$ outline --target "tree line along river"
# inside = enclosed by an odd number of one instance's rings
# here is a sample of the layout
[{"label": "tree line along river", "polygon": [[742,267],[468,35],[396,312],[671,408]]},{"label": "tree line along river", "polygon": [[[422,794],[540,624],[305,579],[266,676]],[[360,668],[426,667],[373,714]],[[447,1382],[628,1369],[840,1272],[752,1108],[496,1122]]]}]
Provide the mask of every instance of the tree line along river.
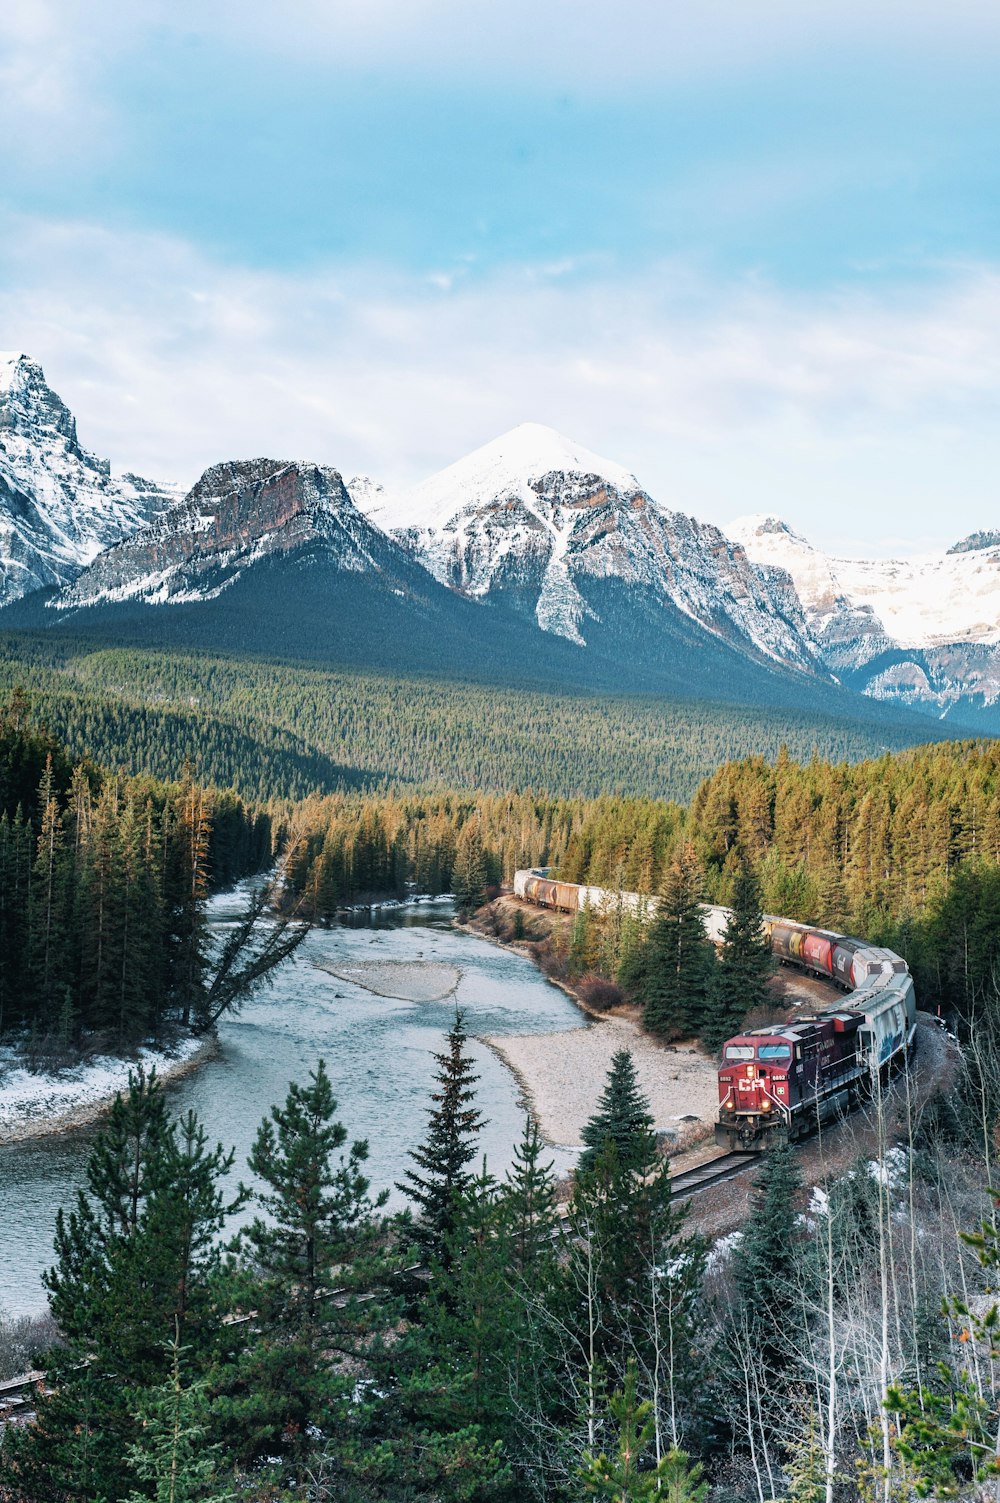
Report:
[{"label": "tree line along river", "polygon": [[[290,1079],[301,1079],[324,1057],[349,1137],[369,1139],[368,1171],[374,1189],[390,1188],[390,1206],[404,1203],[395,1186],[411,1149],[423,1137],[437,1050],[458,1006],[464,1011],[479,1080],[478,1106],[488,1120],[479,1144],[493,1174],[505,1171],[523,1127],[524,1109],[515,1076],[477,1035],[548,1033],[580,1027],[586,1022],[568,996],[545,980],[528,959],[452,927],[450,905],[441,902],[375,910],[350,923],[313,931],[267,991],[220,1025],[218,1055],[168,1086],[171,1107],[178,1113],[194,1108],[213,1140],[237,1149],[233,1176],[254,1183],[245,1161],[262,1115],[285,1096]],[[0,1148],[0,1310],[10,1316],[38,1313],[46,1302],[40,1275],[51,1262],[56,1211],[75,1200],[95,1126]],[[240,891],[213,899],[212,924],[222,930],[239,909]],[[568,1169],[577,1157],[572,1149],[554,1149],[551,1156],[560,1170]]]}]

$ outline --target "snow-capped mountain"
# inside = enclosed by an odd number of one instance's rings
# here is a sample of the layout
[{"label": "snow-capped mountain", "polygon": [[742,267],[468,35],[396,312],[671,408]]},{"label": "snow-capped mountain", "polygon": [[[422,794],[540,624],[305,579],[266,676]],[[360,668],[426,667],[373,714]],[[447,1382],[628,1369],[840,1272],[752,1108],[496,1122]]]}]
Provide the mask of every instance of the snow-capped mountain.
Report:
[{"label": "snow-capped mountain", "polygon": [[63,585],[73,578],[105,548],[136,531],[177,497],[177,491],[130,474],[112,477],[109,464],[80,447],[73,415],[47,384],[41,366],[24,354],[0,354],[0,604],[15,600],[42,586]]},{"label": "snow-capped mountain", "polygon": [[727,529],[758,565],[781,568],[791,574],[813,638],[827,665],[843,679],[872,696],[900,701],[941,714],[972,712],[1000,701],[1000,533],[979,532],[957,543],[946,552],[899,559],[856,559],[827,556],[774,515],[740,518]]},{"label": "snow-capped mountain", "polygon": [[658,609],[672,608],[710,633],[754,655],[790,668],[819,669],[802,613],[788,576],[750,564],[743,549],[714,527],[657,505],[631,473],[544,426],[530,423],[519,426],[408,491],[392,497],[364,476],[351,483],[352,494],[371,519],[406,543],[440,582],[470,597],[506,603],[533,615],[541,629],[584,645],[599,627],[620,626],[634,606],[646,631],[656,628]]},{"label": "snow-capped mountain", "polygon": [[247,569],[262,560],[316,546],[341,572],[379,572],[401,550],[355,507],[338,472],[330,467],[262,459],[223,463],[210,467],[186,496],[141,531],[103,552],[75,582],[50,603],[59,610],[134,600],[152,604],[183,604],[213,599],[235,583]]}]

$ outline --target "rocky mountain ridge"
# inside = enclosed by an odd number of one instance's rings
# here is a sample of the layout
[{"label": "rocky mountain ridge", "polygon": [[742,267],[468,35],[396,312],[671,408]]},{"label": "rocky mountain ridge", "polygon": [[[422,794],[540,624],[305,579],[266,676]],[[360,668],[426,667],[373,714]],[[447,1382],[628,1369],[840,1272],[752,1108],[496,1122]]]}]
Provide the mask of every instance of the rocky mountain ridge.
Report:
[{"label": "rocky mountain ridge", "polygon": [[1000,532],[976,532],[943,552],[903,558],[856,559],[826,555],[777,516],[767,515],[738,519],[727,530],[759,566],[779,568],[791,575],[813,641],[823,662],[845,683],[873,697],[972,722],[1000,707]]},{"label": "rocky mountain ridge", "polygon": [[67,584],[104,549],[135,532],[177,498],[178,488],[155,483],[131,474],[112,476],[109,463],[81,447],[73,414],[48,385],[40,365],[22,353],[0,353],[0,606],[40,588]]},{"label": "rocky mountain ridge", "polygon": [[316,545],[344,572],[381,572],[400,550],[356,509],[338,472],[330,467],[262,459],[221,463],[209,468],[186,496],[138,533],[103,552],[77,580],[50,603],[57,611],[130,600],[154,604],[183,604],[214,599],[259,561]]},{"label": "rocky mountain ridge", "polygon": [[[234,642],[250,629],[263,640],[279,588],[289,636],[295,635],[295,568],[311,568],[307,592],[322,642],[325,590],[368,616],[350,622],[351,651],[360,660],[390,618],[404,635],[413,626],[412,648],[448,640],[447,659],[461,660],[461,642],[475,639],[483,652],[515,653],[585,679],[591,659],[605,680],[619,666],[631,685],[669,685],[707,697],[723,678],[732,696],[750,665],[780,677],[779,696],[814,698],[839,683],[874,699],[1000,729],[1000,532],[979,531],[932,558],[862,560],[828,557],[774,515],[742,519],[725,532],[656,501],[631,472],[539,424],[523,424],[406,491],[390,492],[368,476],[345,480],[330,466],[264,458],[213,465],[185,497],[131,475],[112,477],[109,465],[81,448],[73,415],[27,356],[0,357],[0,606],[27,596],[33,619],[55,622],[122,608],[205,607],[239,586],[240,612],[224,627]],[[394,650],[382,643],[380,661],[394,661]],[[356,588],[337,583],[350,576],[366,582]]]},{"label": "rocky mountain ridge", "polygon": [[593,624],[609,611],[607,583],[616,583],[613,608],[620,627],[631,596],[636,608],[636,627],[655,631],[659,609],[674,608],[705,630],[760,659],[822,675],[791,580],[780,571],[755,568],[741,548],[713,526],[658,505],[631,473],[540,424],[524,424],[468,455],[412,489],[392,497],[365,476],[350,483],[359,507],[406,545],[440,582],[472,598],[505,602],[532,614],[542,630],[586,646]]}]

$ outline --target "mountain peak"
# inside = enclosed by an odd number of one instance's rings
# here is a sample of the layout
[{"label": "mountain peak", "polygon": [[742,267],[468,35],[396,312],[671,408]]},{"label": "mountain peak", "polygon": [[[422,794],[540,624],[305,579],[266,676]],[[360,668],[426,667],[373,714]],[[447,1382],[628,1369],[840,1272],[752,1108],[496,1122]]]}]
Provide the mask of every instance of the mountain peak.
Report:
[{"label": "mountain peak", "polygon": [[391,503],[383,497],[379,522],[388,527],[436,530],[446,526],[459,511],[524,495],[532,483],[554,473],[596,478],[629,495],[642,492],[635,475],[613,461],[606,460],[550,427],[533,421],[516,426],[401,494]]},{"label": "mountain peak", "polygon": [[5,536],[0,562],[0,604],[18,598],[41,586],[67,583],[102,549],[133,532],[172,499],[169,490],[135,476],[112,479],[109,462],[90,453],[79,444],[74,414],[48,385],[41,364],[22,352],[0,353],[0,532]]},{"label": "mountain peak", "polygon": [[974,532],[956,543],[946,551],[950,555],[972,552],[1000,546],[1000,531],[994,530],[984,530]]},{"label": "mountain peak", "polygon": [[18,366],[20,362],[35,364],[24,352],[14,351],[0,351],[0,395],[9,390],[18,373]]},{"label": "mountain peak", "polygon": [[757,538],[783,536],[800,543],[806,542],[784,519],[772,513],[759,513],[739,517],[726,527],[726,533],[735,540],[742,542],[750,538]]}]

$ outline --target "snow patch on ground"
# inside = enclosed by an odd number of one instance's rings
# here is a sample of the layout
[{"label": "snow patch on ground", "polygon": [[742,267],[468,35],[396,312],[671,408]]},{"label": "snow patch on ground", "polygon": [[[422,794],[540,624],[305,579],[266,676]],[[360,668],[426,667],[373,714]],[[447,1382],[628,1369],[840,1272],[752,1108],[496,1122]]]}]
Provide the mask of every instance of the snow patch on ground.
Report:
[{"label": "snow patch on ground", "polygon": [[141,1065],[148,1073],[154,1069],[162,1080],[189,1066],[206,1047],[205,1040],[192,1038],[180,1041],[172,1050],[140,1048],[133,1060],[109,1056],[97,1056],[57,1073],[33,1073],[24,1067],[14,1050],[8,1047],[0,1048],[0,1144],[64,1129],[90,1119],[127,1087],[129,1073]]}]

